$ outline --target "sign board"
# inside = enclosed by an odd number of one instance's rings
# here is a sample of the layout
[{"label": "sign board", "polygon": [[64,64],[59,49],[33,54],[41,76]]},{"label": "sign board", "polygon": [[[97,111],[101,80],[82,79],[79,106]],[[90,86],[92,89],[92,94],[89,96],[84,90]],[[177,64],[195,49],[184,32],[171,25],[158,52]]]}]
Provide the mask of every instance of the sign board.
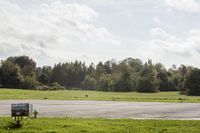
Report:
[{"label": "sign board", "polygon": [[12,117],[21,116],[26,116],[31,117],[33,112],[33,105],[28,103],[19,103],[15,104],[11,104],[11,115]]}]

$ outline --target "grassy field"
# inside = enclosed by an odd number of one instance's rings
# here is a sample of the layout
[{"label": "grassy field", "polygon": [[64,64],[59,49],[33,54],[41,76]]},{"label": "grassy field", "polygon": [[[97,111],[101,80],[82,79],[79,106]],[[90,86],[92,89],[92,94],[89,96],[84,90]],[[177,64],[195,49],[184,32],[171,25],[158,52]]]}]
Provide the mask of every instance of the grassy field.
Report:
[{"label": "grassy field", "polygon": [[22,128],[18,129],[14,129],[11,125],[11,121],[10,118],[1,117],[0,120],[0,132],[3,133],[11,132],[36,133],[199,133],[200,129],[200,121],[187,121],[165,120],[140,120],[118,119],[91,119],[71,118],[48,118],[30,119],[32,120],[26,119],[25,120],[24,119]]},{"label": "grassy field", "polygon": [[42,100],[46,99],[51,100],[102,100],[121,101],[128,101],[147,102],[193,102],[197,103],[200,102],[200,97],[196,96],[190,96],[180,95],[179,92],[170,92],[150,93],[141,93],[131,92],[127,93],[109,92],[86,91],[73,90],[53,91],[36,91],[28,90],[8,89],[0,89],[0,98],[1,100],[18,99],[23,99]]}]

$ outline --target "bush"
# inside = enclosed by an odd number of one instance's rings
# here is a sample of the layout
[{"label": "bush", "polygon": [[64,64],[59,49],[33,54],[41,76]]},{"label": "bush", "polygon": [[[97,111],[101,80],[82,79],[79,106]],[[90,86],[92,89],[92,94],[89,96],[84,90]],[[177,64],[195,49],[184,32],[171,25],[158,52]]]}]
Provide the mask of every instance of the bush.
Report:
[{"label": "bush", "polygon": [[47,91],[48,90],[64,90],[65,88],[58,83],[56,82],[55,82],[50,85],[52,86],[43,85],[37,86],[37,90]]},{"label": "bush", "polygon": [[65,88],[58,83],[59,82],[55,82],[51,84],[50,90],[64,90]]},{"label": "bush", "polygon": [[37,89],[38,90],[45,91],[50,90],[50,87],[45,85],[40,85],[42,86],[37,86],[36,90]]},{"label": "bush", "polygon": [[21,85],[21,88],[26,89],[37,89],[37,85],[38,86],[41,84],[33,78],[31,77],[25,77],[24,80]]},{"label": "bush", "polygon": [[82,88],[88,90],[86,89],[91,90],[96,90],[97,86],[96,88],[96,84],[97,84],[95,79],[89,76],[86,76],[85,79],[81,84],[81,86]]}]

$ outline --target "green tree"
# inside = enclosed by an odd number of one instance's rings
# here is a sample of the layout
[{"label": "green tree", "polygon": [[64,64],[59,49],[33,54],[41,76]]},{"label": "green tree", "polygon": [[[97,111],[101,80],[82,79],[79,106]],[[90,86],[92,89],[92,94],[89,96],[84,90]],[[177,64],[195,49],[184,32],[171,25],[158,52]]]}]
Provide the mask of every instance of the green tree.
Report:
[{"label": "green tree", "polygon": [[85,63],[80,62],[76,61],[77,62],[66,63],[62,64],[60,63],[54,66],[52,70],[51,77],[51,83],[56,82],[57,82],[63,86],[68,87],[81,87],[81,84],[82,82],[85,78],[87,70],[85,64]]},{"label": "green tree", "polygon": [[0,87],[2,87],[2,65],[3,61],[1,62],[0,63]]},{"label": "green tree", "polygon": [[122,61],[122,62],[133,69],[135,72],[139,72],[143,65],[141,60],[139,59],[128,58]]},{"label": "green tree", "polygon": [[94,63],[91,63],[87,69],[86,71],[87,72],[85,73],[91,77],[95,77],[96,70],[95,69]]},{"label": "green tree", "polygon": [[8,60],[14,63],[15,64],[17,64],[20,68],[21,74],[25,76],[27,76],[34,77],[36,73],[36,65],[35,61],[27,56],[18,56],[14,57],[10,57],[6,60]]},{"label": "green tree", "polygon": [[96,78],[100,77],[101,74],[106,74],[106,71],[104,66],[102,62],[99,62],[96,67]]},{"label": "green tree", "polygon": [[21,88],[28,89],[35,89],[38,84],[36,80],[36,62],[32,59],[27,56],[17,56],[13,57],[10,57],[6,59],[8,60],[5,60],[11,62],[19,67],[20,74],[23,79],[20,85]]},{"label": "green tree", "polygon": [[56,82],[58,82],[60,85],[65,86],[66,84],[65,80],[66,76],[66,71],[64,69],[63,64],[59,63],[60,64],[57,64],[53,67],[51,75],[50,80],[51,83]]},{"label": "green tree", "polygon": [[153,65],[151,60],[150,60],[146,63],[145,63],[140,72],[140,76],[138,80],[136,90],[139,92],[158,92],[159,90],[159,82],[157,78],[156,77],[157,74],[155,69]]},{"label": "green tree", "polygon": [[50,79],[52,70],[51,66],[43,66],[42,68],[38,67],[40,68],[37,68],[37,80],[42,83],[48,85],[50,84]]},{"label": "green tree", "polygon": [[107,74],[102,74],[97,82],[98,90],[103,91],[112,91],[112,82],[111,75]]},{"label": "green tree", "polygon": [[162,64],[156,64],[155,66],[157,73],[157,77],[159,81],[160,86],[159,89],[161,91],[166,90],[168,87],[168,78],[166,70]]},{"label": "green tree", "polygon": [[157,70],[157,74],[156,76],[159,82],[159,90],[162,91],[173,91],[177,90],[172,86],[172,83],[169,79],[168,73],[164,66],[165,65],[160,64],[162,63],[157,63],[155,66],[156,72]]},{"label": "green tree", "polygon": [[20,67],[12,62],[8,60],[7,60],[3,62],[2,67],[2,83],[3,87],[14,88],[19,88],[21,83],[22,83],[24,79],[23,78],[23,77],[20,72]]},{"label": "green tree", "polygon": [[184,82],[186,78],[187,73],[188,73],[191,68],[186,66],[182,64],[178,69],[179,76],[179,80],[178,87],[181,92],[184,92],[185,90],[184,86]]},{"label": "green tree", "polygon": [[112,67],[111,69],[112,65],[111,63],[113,62],[107,61],[104,63],[104,69],[107,74],[111,74],[112,72]]},{"label": "green tree", "polygon": [[131,74],[129,70],[127,69],[129,68],[127,68],[123,70],[119,77],[117,81],[115,81],[115,84],[113,90],[116,91],[126,92],[133,91],[134,89],[132,85]]},{"label": "green tree", "polygon": [[29,76],[25,76],[22,83],[20,84],[20,88],[34,90],[38,88],[36,87],[40,85],[40,83],[33,78]]},{"label": "green tree", "polygon": [[87,75],[83,81],[82,80],[81,87],[85,90],[96,90],[97,88],[97,86],[96,79]]},{"label": "green tree", "polygon": [[86,70],[87,70],[85,65],[86,64],[78,61],[74,61],[76,62],[72,63],[70,67],[71,71],[68,75],[68,76],[70,80],[70,86],[75,87],[79,87],[81,86],[81,82],[85,79],[86,74]]},{"label": "green tree", "polygon": [[199,97],[200,93],[200,81],[199,83],[200,79],[200,69],[196,68],[195,68],[191,70],[187,75],[185,79],[184,86],[186,89],[187,96],[188,95],[198,95]]}]

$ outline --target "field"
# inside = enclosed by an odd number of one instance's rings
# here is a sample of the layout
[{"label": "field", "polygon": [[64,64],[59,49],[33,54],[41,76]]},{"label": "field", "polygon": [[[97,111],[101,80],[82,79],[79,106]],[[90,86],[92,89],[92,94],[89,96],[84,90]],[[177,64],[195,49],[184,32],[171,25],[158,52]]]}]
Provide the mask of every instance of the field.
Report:
[{"label": "field", "polygon": [[49,118],[29,119],[25,119],[23,122],[23,126],[19,129],[15,129],[11,126],[11,122],[10,118],[5,117],[1,117],[0,120],[0,131],[1,133],[12,132],[21,132],[26,133],[24,132],[39,133],[73,133],[126,133],[178,133],[198,133],[200,129],[200,121],[187,121],[167,120],[141,120],[119,119],[92,119],[70,118]]},{"label": "field", "polygon": [[101,100],[120,101],[127,101],[146,102],[190,102],[199,103],[200,101],[200,97],[196,96],[190,96],[180,95],[179,92],[170,92],[150,93],[142,93],[130,92],[126,93],[112,92],[108,92],[88,91],[73,90],[53,91],[38,91],[28,90],[8,89],[0,89],[0,99],[3,100],[14,100],[16,99],[21,100],[25,99],[26,100],[44,100],[42,99],[49,100]]},{"label": "field", "polygon": [[[23,124],[22,128],[14,129],[11,118],[7,117],[0,117],[0,133],[7,133],[11,132],[18,133],[54,133],[198,133],[200,130],[200,121],[188,120],[147,120],[125,119],[111,119],[89,118],[81,118],[55,117],[32,119],[26,118],[23,120]],[[200,102],[200,97],[196,97],[181,95],[177,92],[172,92],[150,93],[140,93],[132,92],[126,93],[108,92],[86,91],[74,90],[52,91],[37,91],[29,90],[7,89],[0,89],[0,100],[13,100],[17,99],[26,100],[44,100],[42,99],[49,100],[100,100],[123,101],[151,102]]]}]

